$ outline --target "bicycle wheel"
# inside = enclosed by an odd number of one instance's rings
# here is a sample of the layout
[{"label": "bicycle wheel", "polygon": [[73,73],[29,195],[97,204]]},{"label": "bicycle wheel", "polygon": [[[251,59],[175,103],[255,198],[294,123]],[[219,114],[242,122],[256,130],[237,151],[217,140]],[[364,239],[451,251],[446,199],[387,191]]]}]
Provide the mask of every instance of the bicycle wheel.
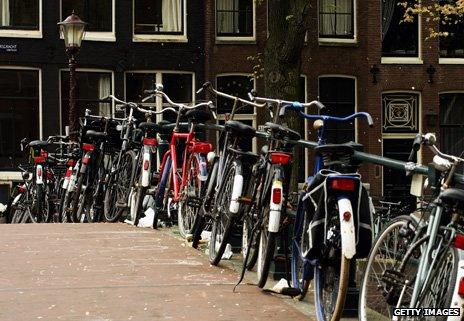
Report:
[{"label": "bicycle wheel", "polygon": [[218,265],[226,248],[234,223],[234,218],[233,214],[229,212],[229,206],[231,201],[232,193],[236,171],[236,167],[233,163],[226,173],[222,187],[218,192],[219,198],[215,209],[217,216],[212,218],[212,225],[211,236],[209,244],[209,257],[211,265]]},{"label": "bicycle wheel", "polygon": [[79,175],[76,186],[76,191],[72,194],[73,198],[71,204],[72,204],[71,209],[71,218],[74,223],[79,223],[80,221],[80,217],[78,217],[79,202],[82,200],[84,191],[81,189],[83,189],[83,185],[87,180],[88,172],[88,168],[87,171],[83,173],[79,173]]},{"label": "bicycle wheel", "polygon": [[292,286],[299,289],[301,294],[297,297],[301,301],[306,295],[309,287],[311,268],[310,263],[306,260],[306,255],[310,249],[309,237],[308,232],[310,220],[306,214],[301,196],[300,195],[297,211],[297,216],[294,223],[292,246],[291,266]]},{"label": "bicycle wheel", "polygon": [[103,211],[106,221],[111,222],[115,222],[126,215],[127,211],[127,205],[134,177],[136,164],[136,155],[134,151],[130,150],[123,154],[118,167],[118,157],[115,157],[110,168],[112,172],[108,175],[108,181],[104,199],[104,211]]},{"label": "bicycle wheel", "polygon": [[94,222],[98,222],[100,217],[101,207],[101,190],[102,186],[99,185],[102,180],[104,180],[105,174],[104,168],[100,167],[95,177],[87,182],[85,191],[82,195],[82,199],[79,204],[78,215],[81,221],[85,219],[85,221],[89,223]]},{"label": "bicycle wheel", "polygon": [[203,182],[201,180],[199,176],[206,174],[201,172],[202,169],[200,164],[205,162],[204,156],[197,154],[191,154],[186,168],[188,170],[186,186],[181,193],[181,200],[179,201],[177,213],[178,213],[178,225],[180,234],[184,238],[192,237],[193,227],[198,211],[198,207],[190,206],[188,202],[194,202],[195,204],[201,200],[201,194]]},{"label": "bicycle wheel", "polygon": [[155,199],[154,209],[153,229],[157,229],[158,225],[158,221],[164,204],[166,188],[168,186],[171,176],[172,178],[171,168],[172,160],[170,154],[166,159],[164,169],[157,187],[154,199]]},{"label": "bicycle wheel", "polygon": [[[271,232],[268,230],[269,214],[269,202],[265,202],[265,207],[263,211],[263,229],[260,231],[257,263],[257,267],[258,287],[263,288],[267,281],[272,261],[274,257],[276,240],[277,233]],[[267,200],[270,198],[266,198]]]},{"label": "bicycle wheel", "polygon": [[42,184],[37,184],[36,187],[36,196],[35,200],[36,208],[36,221],[37,223],[41,223],[45,221],[46,217],[45,218],[44,212],[46,207],[45,205],[44,188]]},{"label": "bicycle wheel", "polygon": [[[396,306],[402,289],[401,283],[390,282],[384,277],[385,273],[394,274],[403,260],[405,254],[409,247],[416,232],[416,224],[410,216],[399,216],[386,225],[381,233],[377,236],[366,262],[361,262],[357,265],[365,264],[365,268],[358,267],[358,278],[361,279],[359,298],[359,319],[362,321],[381,320],[392,319],[391,311]],[[410,300],[414,277],[417,271],[417,266],[409,265],[404,269],[402,280],[410,280],[410,286],[406,289],[403,300],[407,304]],[[420,253],[416,253],[415,258],[417,264],[420,257]]]}]

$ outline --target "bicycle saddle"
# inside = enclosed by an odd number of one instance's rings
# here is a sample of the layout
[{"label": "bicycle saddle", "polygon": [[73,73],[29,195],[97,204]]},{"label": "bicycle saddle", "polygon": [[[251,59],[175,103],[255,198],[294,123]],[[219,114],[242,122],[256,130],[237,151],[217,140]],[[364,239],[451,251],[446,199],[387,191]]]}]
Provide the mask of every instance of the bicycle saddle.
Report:
[{"label": "bicycle saddle", "polygon": [[325,144],[327,145],[322,145],[318,146],[314,149],[317,154],[324,155],[328,155],[326,154],[337,156],[350,156],[354,154],[354,147],[348,144]]},{"label": "bicycle saddle", "polygon": [[185,115],[189,121],[193,122],[194,123],[204,123],[209,120],[212,119],[212,114],[208,111],[207,111],[200,109],[193,109],[188,111],[187,111]]},{"label": "bicycle saddle", "polygon": [[143,122],[138,125],[138,128],[144,131],[149,131],[158,132],[160,131],[162,126],[161,125],[156,123]]},{"label": "bicycle saddle", "polygon": [[36,140],[29,143],[30,148],[31,147],[44,147],[50,144],[46,141]]},{"label": "bicycle saddle", "polygon": [[440,194],[439,199],[444,203],[450,205],[456,205],[456,204],[460,207],[464,206],[464,191],[460,189],[454,188],[449,188]]},{"label": "bicycle saddle", "polygon": [[239,121],[230,120],[225,123],[225,129],[235,135],[241,135],[254,137],[256,134],[256,129]]},{"label": "bicycle saddle", "polygon": [[94,138],[97,139],[106,139],[107,135],[107,133],[95,131],[96,130],[88,130],[85,135],[88,137]]},{"label": "bicycle saddle", "polygon": [[269,122],[265,122],[265,127],[268,127],[275,134],[276,138],[280,139],[284,139],[285,138],[290,140],[294,140],[296,141],[301,139],[301,135],[297,132],[287,127],[282,126],[274,123]]}]

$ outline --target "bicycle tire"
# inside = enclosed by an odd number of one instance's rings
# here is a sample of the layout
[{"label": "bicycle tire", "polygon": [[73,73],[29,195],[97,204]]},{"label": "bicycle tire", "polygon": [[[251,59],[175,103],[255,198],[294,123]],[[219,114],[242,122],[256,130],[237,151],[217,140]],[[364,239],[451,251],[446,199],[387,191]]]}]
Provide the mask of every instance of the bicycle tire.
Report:
[{"label": "bicycle tire", "polygon": [[135,197],[134,212],[133,211],[134,215],[135,216],[130,218],[133,219],[134,225],[137,226],[141,217],[141,213],[143,205],[143,200],[146,194],[147,188],[148,187],[145,187],[139,186],[136,191]]},{"label": "bicycle tire", "polygon": [[79,223],[79,219],[77,215],[77,214],[79,207],[79,203],[81,199],[82,188],[84,181],[84,180],[88,174],[88,170],[86,170],[86,172],[80,174],[78,178],[76,186],[76,190],[74,193],[72,201],[71,212],[71,218],[74,223]]},{"label": "bicycle tire", "polygon": [[257,270],[258,284],[257,284],[259,288],[264,288],[268,278],[272,260],[273,260],[275,251],[276,237],[277,233],[269,232],[265,226],[265,230],[260,231],[259,245],[257,263]]},{"label": "bicycle tire", "polygon": [[[260,235],[259,231],[255,231],[252,233],[255,226],[255,222],[249,215],[245,214],[243,219],[242,226],[242,255],[245,260],[248,251],[250,251],[247,264],[246,266],[247,270],[251,271],[256,264],[258,257],[258,240],[260,239]],[[250,237],[254,237],[253,238],[250,249],[248,246]]]},{"label": "bicycle tire", "polygon": [[163,204],[165,196],[165,190],[169,180],[169,176],[172,175],[171,170],[172,165],[171,156],[169,155],[166,159],[165,164],[155,195],[155,203],[153,208],[154,212],[153,225],[152,224],[153,229],[157,229],[159,217],[161,212],[163,208]]},{"label": "bicycle tire", "polygon": [[234,215],[228,211],[235,177],[237,169],[235,164],[232,163],[226,173],[223,184],[217,195],[221,196],[216,206],[217,216],[212,218],[212,225],[211,236],[209,244],[209,259],[211,265],[217,266],[221,260],[230,237],[231,232],[234,225],[235,219]]},{"label": "bicycle tire", "polygon": [[[192,231],[193,229],[192,238],[192,247],[196,249],[199,245],[201,240],[201,235],[203,231],[206,224],[206,218],[201,214],[203,213],[199,213],[196,217],[193,226]],[[200,211],[202,211],[201,208]]]},{"label": "bicycle tire", "polygon": [[[327,274],[327,266],[315,266],[315,289],[314,294],[315,298],[316,314],[318,321],[337,321],[341,318],[345,302],[348,286],[350,266],[350,259],[348,259],[343,255],[341,255],[340,262],[338,285],[338,288],[329,289],[328,294],[333,295],[334,291],[338,290],[334,308],[329,318],[327,315],[327,303],[324,296],[325,288],[325,278]],[[333,276],[337,275],[337,271],[335,271],[332,275]]]},{"label": "bicycle tire", "polygon": [[36,187],[36,221],[37,223],[41,223],[43,222],[45,218],[43,217],[44,203],[44,196],[43,194],[44,190],[42,184],[37,184]]},{"label": "bicycle tire", "polygon": [[182,198],[179,202],[177,211],[178,217],[178,226],[180,234],[183,238],[192,237],[195,220],[198,215],[198,208],[195,208],[188,205],[188,197],[194,197],[200,199],[202,198],[203,181],[197,176],[201,175],[201,164],[205,162],[204,156],[196,153],[190,155],[186,169],[188,170],[187,183],[183,191],[181,191]]},{"label": "bicycle tire", "polygon": [[[415,233],[416,223],[410,216],[398,216],[388,223],[378,235],[374,241],[372,248],[366,260],[365,268],[358,268],[358,271],[364,272],[357,278],[361,279],[359,297],[359,321],[365,321],[378,320],[392,317],[390,313],[392,307],[396,306],[399,291],[392,288],[387,289],[386,285],[378,281],[377,275],[381,275],[388,269],[393,269],[402,262],[404,254],[409,246],[412,237],[411,233]],[[386,248],[393,244],[394,250]],[[411,275],[416,273],[411,269]],[[401,236],[400,231],[406,232]],[[358,265],[364,263],[358,261]],[[385,268],[381,270],[383,263]],[[373,284],[369,283],[372,278]],[[383,302],[374,301],[377,299]],[[400,254],[396,254],[398,249]],[[391,261],[396,258],[396,261]],[[384,291],[385,293],[379,292]]]}]

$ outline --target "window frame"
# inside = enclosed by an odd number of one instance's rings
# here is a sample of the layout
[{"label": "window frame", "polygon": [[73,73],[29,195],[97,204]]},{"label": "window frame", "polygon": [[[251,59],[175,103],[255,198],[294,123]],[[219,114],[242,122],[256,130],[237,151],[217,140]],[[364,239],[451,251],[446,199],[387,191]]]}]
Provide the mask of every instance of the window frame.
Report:
[{"label": "window frame", "polygon": [[355,44],[358,42],[357,35],[357,0],[351,0],[352,2],[352,6],[353,10],[352,14],[353,36],[352,38],[348,38],[338,37],[336,35],[328,37],[321,37],[320,34],[319,30],[320,24],[320,17],[321,11],[320,13],[321,1],[323,0],[318,0],[318,5],[317,9],[318,15],[318,40],[319,44]]},{"label": "window frame", "polygon": [[[352,79],[354,80],[355,100],[354,113],[358,112],[358,81],[356,76],[344,74],[324,74],[318,76],[318,100],[320,96],[320,79],[323,78],[345,78]],[[355,135],[355,142],[359,142],[358,128],[358,124],[359,120],[355,119],[354,127]]]},{"label": "window frame", "polygon": [[[441,122],[440,115],[440,111],[441,107],[439,103],[438,108],[439,106],[438,113],[438,125],[440,137],[439,141],[441,145],[442,144],[441,140],[442,136],[442,128],[452,128],[455,126],[453,125],[449,125],[445,127],[443,127]],[[460,94],[464,95],[464,90],[444,90],[446,91],[442,91],[438,92],[439,101],[441,95],[452,94]]]},{"label": "window frame", "polygon": [[[43,98],[42,91],[43,87],[42,80],[42,69],[34,67],[19,66],[13,65],[14,66],[4,65],[0,65],[0,70],[17,70],[34,71],[38,71],[39,93],[38,91],[39,97],[39,138],[37,139],[43,140]],[[9,181],[18,181],[22,180],[20,171],[16,170],[10,171],[0,171],[0,182]]]},{"label": "window frame", "polygon": [[175,42],[184,43],[188,42],[187,29],[188,29],[187,22],[188,11],[187,4],[187,0],[182,0],[183,9],[182,14],[183,12],[182,22],[183,20],[183,29],[182,33],[178,35],[172,34],[135,34],[135,1],[137,0],[132,0],[132,42]]},{"label": "window frame", "polygon": [[38,29],[39,30],[35,30],[13,29],[0,29],[0,38],[4,37],[7,38],[43,38],[43,3],[42,5],[43,0],[37,0],[39,5]]},{"label": "window frame", "polygon": [[[214,0],[214,23],[215,21],[214,28],[215,38],[217,43],[229,43],[248,42],[248,43],[257,41],[256,40],[256,0],[252,0],[252,5],[253,11],[252,18],[253,28],[252,26],[253,31],[253,35],[251,36],[218,36],[218,32],[217,30],[218,26],[217,17],[217,0]],[[219,74],[222,75],[226,75],[224,74]],[[239,75],[241,74],[237,74],[235,75]],[[256,79],[255,82],[256,84]]]},{"label": "window frame", "polygon": [[[252,121],[252,125],[255,129],[258,126],[257,121],[257,112],[256,107],[253,106],[253,114],[247,113],[239,113],[235,114],[234,119],[239,121],[244,120]],[[238,73],[222,73],[216,74],[215,79],[215,88],[218,88],[217,83],[219,77],[240,76],[247,77],[248,79],[253,78],[253,89],[256,90],[257,83],[256,79],[253,74],[247,73],[242,73],[236,72]],[[257,138],[253,136],[252,143],[252,152],[257,153]],[[225,121],[225,115],[217,113],[217,119],[216,123],[219,124],[219,121]],[[219,142],[219,135],[216,135],[216,144],[220,143]]]},{"label": "window frame", "polygon": [[[64,129],[62,125],[62,113],[63,115],[62,108],[63,108],[62,103],[63,99],[62,98],[62,86],[61,88],[62,80],[62,72],[69,72],[69,68],[62,68],[58,70],[59,74],[59,79],[58,77],[59,85],[59,129],[62,134],[64,134]],[[76,73],[80,72],[93,73],[107,73],[111,74],[111,85],[114,93],[115,84],[114,83],[114,71],[105,69],[82,68],[77,68]],[[115,109],[115,104],[113,100],[111,103],[111,113],[114,117]]]},{"label": "window frame", "polygon": [[[422,94],[420,91],[410,90],[388,90],[380,92],[380,107],[383,112],[383,95],[388,94],[418,94],[418,132],[421,133],[422,131]],[[381,137],[381,148],[382,156],[384,156],[384,139],[414,139],[417,133],[383,133],[382,128],[380,133]],[[381,190],[383,196],[384,194],[384,170],[382,167],[381,174]],[[420,164],[422,161],[422,149],[420,149],[417,154],[417,162]],[[383,124],[383,115],[381,118]]]},{"label": "window frame", "polygon": [[417,17],[418,39],[418,52],[416,57],[400,57],[402,56],[394,57],[388,57],[382,56],[382,36],[381,38],[382,30],[382,11],[380,14],[380,25],[379,29],[380,33],[380,48],[381,64],[423,64],[424,62],[422,56],[423,52],[422,51],[423,40],[422,39],[422,16],[420,13]]},{"label": "window frame", "polygon": [[[111,0],[112,2],[112,31],[109,32],[105,31],[85,31],[84,35],[83,40],[88,41],[99,41],[112,42],[116,42],[116,37],[115,33],[116,27],[116,8],[115,1],[117,0]],[[59,4],[60,6],[60,13],[61,21],[67,17],[63,17],[63,11],[62,0],[60,0]],[[62,35],[60,34],[60,39],[64,39]],[[79,13],[76,14],[79,15]]]}]

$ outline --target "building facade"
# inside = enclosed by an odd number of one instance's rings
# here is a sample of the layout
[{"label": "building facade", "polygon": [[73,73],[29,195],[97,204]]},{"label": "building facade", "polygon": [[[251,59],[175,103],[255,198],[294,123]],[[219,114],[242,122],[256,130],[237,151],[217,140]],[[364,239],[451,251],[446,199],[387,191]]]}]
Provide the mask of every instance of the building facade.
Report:
[{"label": "building facade", "polygon": [[[112,0],[88,1],[0,0],[0,166],[4,180],[8,177],[8,171],[22,159],[17,145],[22,137],[44,137],[62,131],[67,122],[68,77],[67,59],[56,23],[74,11],[88,24],[81,52],[78,57],[78,104],[82,114],[85,107],[102,114],[109,114],[114,107],[100,99],[111,93],[129,100],[140,100],[143,90],[152,88],[155,82],[163,83],[167,93],[176,101],[189,102],[195,101],[195,89],[207,79],[223,91],[243,95],[252,88],[264,93],[263,79],[253,79],[253,68],[264,49],[267,37],[267,14],[266,1],[244,0]],[[441,148],[446,152],[460,154],[463,149],[464,97],[464,32],[460,23],[453,26],[448,38],[429,38],[428,30],[437,23],[418,16],[414,23],[400,24],[403,9],[393,0],[364,1],[356,0],[308,0],[310,4],[310,29],[306,35],[301,76],[301,100],[320,99],[328,108],[328,113],[341,116],[365,110],[374,116],[375,126],[370,130],[363,121],[356,122],[354,131],[351,127],[336,128],[329,133],[332,141],[356,140],[363,145],[366,152],[401,159],[407,158],[413,137],[420,132],[432,131],[438,134]],[[371,183],[371,193],[377,196],[407,194],[407,180],[403,174],[369,164],[362,169],[364,180]],[[265,119],[264,111],[244,107],[236,118],[257,126]],[[311,172],[311,151],[306,151],[302,156],[305,170],[299,170],[301,179]],[[221,99],[217,103],[220,116],[232,106]],[[307,138],[313,137],[310,124],[306,123],[302,128]],[[256,150],[260,142],[250,141],[247,148]],[[420,157],[424,163],[431,159],[425,151]],[[149,103],[161,109],[162,102],[157,100]]]}]

